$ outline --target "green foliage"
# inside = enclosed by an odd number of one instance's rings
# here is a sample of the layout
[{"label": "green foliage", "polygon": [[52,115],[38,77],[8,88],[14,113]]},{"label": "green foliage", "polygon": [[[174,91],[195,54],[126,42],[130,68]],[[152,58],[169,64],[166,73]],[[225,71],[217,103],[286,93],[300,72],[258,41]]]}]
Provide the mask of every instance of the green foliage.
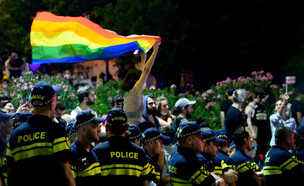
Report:
[{"label": "green foliage", "polygon": [[60,87],[62,91],[60,95],[57,96],[57,100],[61,100],[65,102],[67,107],[66,112],[66,113],[70,113],[77,105],[78,102],[76,96],[76,91],[69,83],[67,78],[57,79],[59,78],[53,77],[39,78],[39,76],[34,74],[30,72],[29,72],[24,75],[19,77],[20,78],[13,78],[10,85],[9,94],[14,103],[15,108],[18,108],[20,103],[21,103],[21,100],[25,100],[29,101],[29,96],[35,84],[36,84],[41,81],[46,81],[50,83],[52,85],[56,85]]}]

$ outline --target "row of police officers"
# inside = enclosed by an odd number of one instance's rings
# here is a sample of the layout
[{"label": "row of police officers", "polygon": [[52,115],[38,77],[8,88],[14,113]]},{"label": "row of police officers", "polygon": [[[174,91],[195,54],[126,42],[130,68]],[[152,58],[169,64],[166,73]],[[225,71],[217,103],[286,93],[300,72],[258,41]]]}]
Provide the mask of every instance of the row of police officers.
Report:
[{"label": "row of police officers", "polygon": [[[33,87],[31,102],[34,107],[34,114],[20,126],[16,127],[10,136],[6,152],[6,171],[2,169],[3,173],[7,171],[7,185],[14,185],[118,185],[143,185],[159,183],[160,176],[165,168],[168,170],[171,184],[176,185],[279,185],[285,183],[297,183],[304,171],[304,164],[288,151],[293,148],[294,140],[294,132],[285,127],[278,128],[276,135],[276,146],[272,147],[266,157],[264,170],[246,155],[252,148],[250,136],[246,131],[239,130],[234,133],[234,142],[237,150],[229,157],[227,153],[227,137],[225,131],[219,130],[214,133],[210,128],[201,128],[194,122],[181,123],[176,132],[178,143],[166,163],[167,167],[160,166],[159,162],[137,144],[135,139],[142,138],[145,144],[152,140],[157,140],[165,137],[155,128],[147,129],[142,135],[139,131],[129,139],[126,135],[130,134],[133,128],[138,128],[133,125],[129,128],[126,115],[122,109],[113,109],[109,111],[106,119],[99,118],[90,110],[80,112],[77,116],[74,125],[77,138],[71,145],[66,133],[65,128],[53,122],[50,117],[56,106],[56,93],[50,84],[46,82],[40,82]],[[92,142],[98,141],[100,130],[99,123],[106,121],[107,141],[93,147]]]}]

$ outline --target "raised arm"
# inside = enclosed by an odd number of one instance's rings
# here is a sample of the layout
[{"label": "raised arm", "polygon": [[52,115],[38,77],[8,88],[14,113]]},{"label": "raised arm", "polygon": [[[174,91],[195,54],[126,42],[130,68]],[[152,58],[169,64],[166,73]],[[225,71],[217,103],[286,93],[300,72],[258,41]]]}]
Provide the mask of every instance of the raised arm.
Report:
[{"label": "raised arm", "polygon": [[[156,56],[158,52],[158,50],[160,43],[158,40],[153,46],[154,50],[147,62],[145,64],[142,71],[141,75],[139,79],[135,84],[134,87],[136,91],[137,89],[137,95],[139,95],[144,85],[151,70],[155,60]],[[143,63],[143,58],[142,61]]]}]

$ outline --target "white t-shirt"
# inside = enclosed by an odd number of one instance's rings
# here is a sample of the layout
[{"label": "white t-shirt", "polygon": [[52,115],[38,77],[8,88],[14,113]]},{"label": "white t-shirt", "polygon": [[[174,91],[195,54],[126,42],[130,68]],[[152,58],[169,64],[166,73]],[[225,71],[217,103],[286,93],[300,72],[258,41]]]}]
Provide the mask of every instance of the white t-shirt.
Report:
[{"label": "white t-shirt", "polygon": [[275,145],[275,132],[278,127],[283,126],[291,128],[293,130],[295,130],[296,126],[296,122],[294,118],[290,117],[288,120],[284,121],[277,111],[276,113],[271,115],[270,118],[270,125],[272,136],[270,143],[270,147],[271,146]]}]

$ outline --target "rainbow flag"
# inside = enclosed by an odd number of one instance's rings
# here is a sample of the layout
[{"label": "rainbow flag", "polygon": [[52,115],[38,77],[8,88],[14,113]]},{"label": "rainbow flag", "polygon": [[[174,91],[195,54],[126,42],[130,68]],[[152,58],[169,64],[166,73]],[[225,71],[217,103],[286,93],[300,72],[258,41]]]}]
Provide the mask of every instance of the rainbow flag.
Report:
[{"label": "rainbow flag", "polygon": [[57,16],[49,12],[38,12],[32,23],[30,37],[32,49],[32,64],[57,63],[71,63],[98,60],[102,60],[117,57],[131,51],[139,50],[147,52],[154,44],[157,40],[161,41],[161,37],[155,36],[140,35],[120,36],[115,32],[110,30],[104,29],[100,26],[83,17],[73,17]]}]

